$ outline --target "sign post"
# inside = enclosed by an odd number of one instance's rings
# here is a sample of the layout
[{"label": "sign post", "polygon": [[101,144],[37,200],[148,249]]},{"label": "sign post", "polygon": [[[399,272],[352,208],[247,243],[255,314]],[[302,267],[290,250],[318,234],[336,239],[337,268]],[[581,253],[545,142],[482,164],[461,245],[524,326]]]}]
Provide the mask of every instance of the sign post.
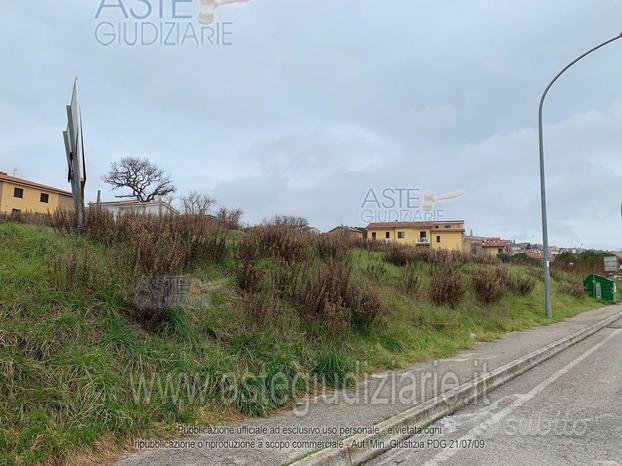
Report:
[{"label": "sign post", "polygon": [[71,184],[78,230],[82,230],[84,226],[84,190],[86,179],[86,170],[83,137],[82,122],[78,94],[78,79],[76,78],[74,82],[71,104],[66,107],[68,123],[67,128],[63,133],[65,147],[68,167],[68,180]]},{"label": "sign post", "polygon": [[618,259],[615,255],[610,257],[605,257],[604,260],[604,268],[605,272],[619,272],[619,266]]}]

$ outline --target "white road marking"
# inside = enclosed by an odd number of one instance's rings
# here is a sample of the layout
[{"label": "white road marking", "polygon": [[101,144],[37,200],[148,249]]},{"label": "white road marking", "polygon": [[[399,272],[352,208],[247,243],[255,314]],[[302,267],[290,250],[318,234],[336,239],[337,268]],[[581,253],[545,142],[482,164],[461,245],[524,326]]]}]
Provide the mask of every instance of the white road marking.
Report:
[{"label": "white road marking", "polygon": [[[457,441],[458,445],[463,441],[476,439],[480,435],[484,434],[486,429],[498,422],[510,414],[516,409],[534,398],[551,384],[571,370],[609,341],[621,333],[622,329],[618,329],[612,333],[599,343],[591,348],[566,366],[539,384],[527,394],[519,395],[518,399],[509,406],[498,412],[488,419],[472,429]],[[435,466],[444,461],[447,461],[461,450],[447,448],[425,464],[425,466]]]}]

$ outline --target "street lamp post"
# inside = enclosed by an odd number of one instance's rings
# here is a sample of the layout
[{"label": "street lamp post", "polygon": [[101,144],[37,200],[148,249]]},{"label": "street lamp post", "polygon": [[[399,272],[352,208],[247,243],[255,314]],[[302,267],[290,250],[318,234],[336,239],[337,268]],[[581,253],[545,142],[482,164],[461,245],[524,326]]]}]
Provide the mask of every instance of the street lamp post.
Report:
[{"label": "street lamp post", "polygon": [[610,43],[622,38],[622,32],[615,37],[606,41],[583,54],[562,69],[548,85],[545,90],[541,98],[539,108],[539,139],[540,161],[541,204],[542,216],[543,245],[544,280],[545,290],[545,311],[548,318],[552,317],[551,290],[551,285],[548,242],[547,211],[545,181],[544,148],[543,135],[543,108],[546,96],[553,85],[566,71],[586,56]]}]

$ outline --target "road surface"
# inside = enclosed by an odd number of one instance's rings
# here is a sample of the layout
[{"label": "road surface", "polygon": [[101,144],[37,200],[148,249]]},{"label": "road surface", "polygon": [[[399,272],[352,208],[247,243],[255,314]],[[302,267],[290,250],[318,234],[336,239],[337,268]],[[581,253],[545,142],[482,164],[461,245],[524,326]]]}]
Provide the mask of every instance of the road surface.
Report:
[{"label": "road surface", "polygon": [[369,462],[369,466],[450,464],[470,465],[622,465],[622,319],[572,347],[488,395],[486,400],[467,407],[429,427],[427,432],[412,437],[400,446]]}]

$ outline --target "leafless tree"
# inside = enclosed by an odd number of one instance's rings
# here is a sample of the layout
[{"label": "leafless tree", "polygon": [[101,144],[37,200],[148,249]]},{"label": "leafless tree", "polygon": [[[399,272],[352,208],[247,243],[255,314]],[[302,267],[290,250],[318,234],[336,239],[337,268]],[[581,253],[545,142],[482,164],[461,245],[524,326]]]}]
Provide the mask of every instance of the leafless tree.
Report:
[{"label": "leafless tree", "polygon": [[125,188],[131,190],[131,194],[124,194],[116,196],[118,198],[134,198],[141,202],[150,202],[159,197],[165,196],[176,191],[176,189],[169,176],[165,175],[163,171],[147,159],[128,157],[113,163],[109,172],[104,178],[105,182],[111,185],[113,190]]},{"label": "leafless tree", "polygon": [[271,223],[277,225],[282,225],[304,230],[308,228],[309,224],[307,219],[303,217],[290,216],[284,215],[277,215],[270,220],[265,223]]},{"label": "leafless tree", "polygon": [[184,212],[187,214],[191,214],[206,215],[211,207],[216,203],[216,200],[212,198],[205,194],[200,193],[197,191],[191,191],[186,195],[181,197],[184,207]]}]

